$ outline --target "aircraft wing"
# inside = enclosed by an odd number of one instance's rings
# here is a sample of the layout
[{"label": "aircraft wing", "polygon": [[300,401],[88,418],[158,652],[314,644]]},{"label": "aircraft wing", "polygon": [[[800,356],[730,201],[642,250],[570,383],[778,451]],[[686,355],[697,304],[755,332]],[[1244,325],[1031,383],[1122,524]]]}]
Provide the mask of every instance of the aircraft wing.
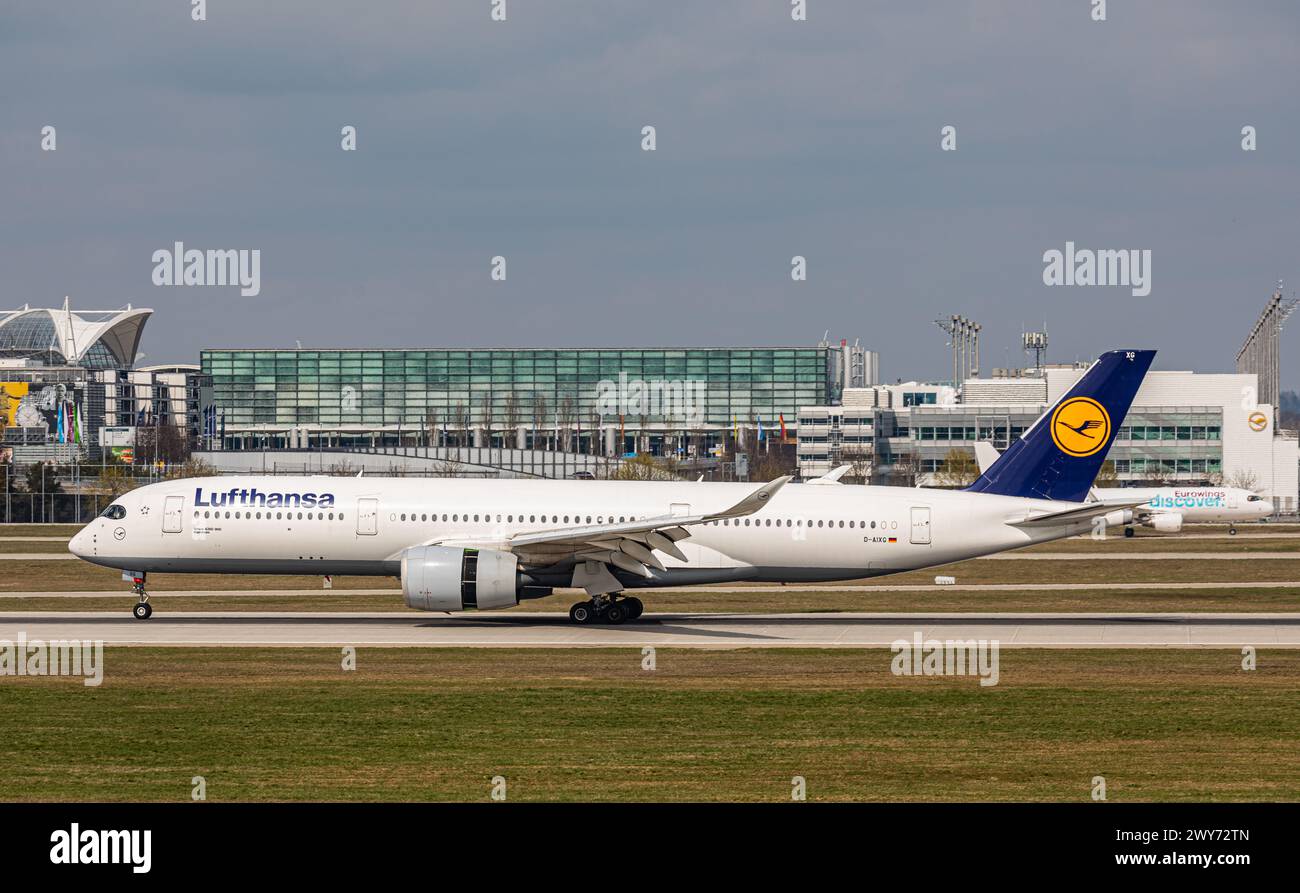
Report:
[{"label": "aircraft wing", "polygon": [[537,566],[549,566],[567,559],[597,562],[647,577],[651,576],[650,569],[664,570],[664,566],[655,553],[661,552],[682,561],[688,560],[675,543],[691,536],[688,527],[717,520],[744,517],[761,509],[792,477],[786,476],[762,485],[734,505],[720,511],[689,515],[663,515],[624,522],[577,526],[517,534],[503,540],[454,543],[482,547],[490,545],[516,553],[522,563]]},{"label": "aircraft wing", "polygon": [[1034,514],[1018,521],[1008,521],[1012,526],[1025,527],[1058,526],[1076,523],[1107,515],[1114,511],[1134,508],[1145,504],[1147,500],[1133,500],[1084,503],[1072,508],[1059,511]]}]

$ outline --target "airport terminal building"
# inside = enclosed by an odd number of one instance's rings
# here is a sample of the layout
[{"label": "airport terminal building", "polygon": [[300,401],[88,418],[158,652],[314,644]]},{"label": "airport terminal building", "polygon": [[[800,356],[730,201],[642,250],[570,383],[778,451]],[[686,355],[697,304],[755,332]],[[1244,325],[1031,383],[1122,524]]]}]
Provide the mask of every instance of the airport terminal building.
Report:
[{"label": "airport terminal building", "polygon": [[[114,456],[131,462],[141,428],[151,429],[151,460],[162,430],[175,430],[187,449],[207,450],[209,455],[249,451],[387,450],[416,447],[488,451],[474,460],[492,466],[491,450],[608,458],[640,453],[706,461],[783,444],[793,445],[801,477],[813,478],[843,463],[853,466],[852,477],[880,482],[947,484],[945,467],[954,449],[973,454],[973,443],[985,439],[1002,451],[1078,380],[1087,364],[1004,370],[960,382],[878,384],[878,356],[846,341],[783,347],[354,350],[348,349],[207,349],[197,365],[140,366],[139,343],[152,310],[130,306],[110,311],[75,311],[65,306],[0,312],[0,445],[16,463]],[[1250,405],[1262,378],[1252,372],[1217,374],[1149,372],[1109,454],[1119,484],[1233,482],[1271,497],[1281,512],[1297,510],[1300,449],[1294,432],[1279,431],[1273,405]]]},{"label": "airport terminal building", "polygon": [[[949,385],[911,383],[845,390],[839,405],[805,406],[799,412],[798,457],[801,476],[814,477],[844,463],[854,466],[855,475],[886,481],[941,483],[944,466],[954,448],[973,455],[973,443],[984,439],[1002,451],[1074,385],[1088,367],[1084,365],[1049,366],[1036,370],[1005,370],[991,378],[968,378],[958,390]],[[1185,371],[1149,372],[1109,452],[1119,484],[1198,483],[1219,482],[1247,487],[1273,499],[1279,512],[1296,512],[1300,475],[1300,445],[1294,432],[1277,431],[1274,407],[1251,403],[1258,383],[1254,374],[1204,374]]]},{"label": "airport terminal building", "polygon": [[140,341],[153,310],[128,306],[112,310],[74,310],[66,300],[61,308],[24,306],[0,313],[0,448],[13,462],[96,460],[108,451],[127,459],[140,426],[176,432],[174,440],[197,447],[205,410],[210,414],[210,389],[196,366],[138,366]]},{"label": "airport terminal building", "polygon": [[228,450],[432,446],[453,446],[543,449],[614,456],[634,452],[703,456],[745,429],[779,430],[783,418],[792,433],[798,406],[836,402],[845,382],[865,383],[864,351],[844,344],[812,347],[616,349],[203,350],[201,371],[211,378],[217,410],[216,446]]}]

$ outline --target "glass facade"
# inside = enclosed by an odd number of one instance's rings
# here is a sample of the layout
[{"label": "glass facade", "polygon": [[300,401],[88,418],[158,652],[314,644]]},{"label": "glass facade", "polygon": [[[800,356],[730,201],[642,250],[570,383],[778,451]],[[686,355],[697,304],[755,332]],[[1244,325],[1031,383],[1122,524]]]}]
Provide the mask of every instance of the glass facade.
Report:
[{"label": "glass facade", "polygon": [[781,413],[792,427],[799,405],[825,404],[836,398],[834,369],[840,355],[833,348],[791,348],[428,350],[204,350],[201,355],[201,370],[211,377],[221,439],[228,449],[284,445],[283,436],[292,429],[302,429],[311,444],[399,443],[418,437],[429,443],[446,442],[452,431],[476,431],[490,443],[521,438],[532,446],[533,432],[558,429],[587,431],[612,425],[628,432],[726,431],[735,424],[774,423]]},{"label": "glass facade", "polygon": [[1222,472],[1222,436],[1223,412],[1221,407],[1158,408],[1142,407],[1131,412],[1117,433],[1109,457],[1114,460],[1117,473],[1135,478],[1158,475],[1195,479],[1199,475],[1218,474]]},{"label": "glass facade", "polygon": [[[1001,452],[1025,433],[1047,406],[931,405],[916,402],[903,409],[884,409],[877,411],[873,459],[883,480],[911,462],[920,473],[935,473],[943,468],[953,448],[972,453],[976,441],[989,441]],[[1216,406],[1191,406],[1183,407],[1137,406],[1128,413],[1107,455],[1121,481],[1139,484],[1154,479],[1202,484],[1223,473],[1223,408]],[[826,415],[844,411],[846,424],[851,409],[804,407],[800,417],[799,452],[802,473],[809,477],[826,472],[839,458],[829,446],[835,443],[834,431],[828,437]]]},{"label": "glass facade", "polygon": [[35,355],[49,355],[54,360],[48,364],[62,364],[66,362],[58,346],[60,341],[53,323],[48,315],[38,314],[25,314],[0,327],[0,354],[9,357],[18,357],[23,358]]}]

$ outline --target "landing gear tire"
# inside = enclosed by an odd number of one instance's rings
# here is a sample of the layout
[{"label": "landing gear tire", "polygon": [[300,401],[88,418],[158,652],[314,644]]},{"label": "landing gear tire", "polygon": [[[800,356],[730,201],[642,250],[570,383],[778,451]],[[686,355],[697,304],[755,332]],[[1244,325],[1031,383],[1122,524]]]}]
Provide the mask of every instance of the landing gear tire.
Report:
[{"label": "landing gear tire", "polygon": [[629,597],[623,601],[623,606],[627,612],[627,620],[636,620],[642,615],[644,608],[642,601],[638,598],[634,597]]},{"label": "landing gear tire", "polygon": [[149,598],[146,589],[145,574],[141,573],[135,580],[132,589],[133,593],[138,597],[138,602],[132,610],[133,617],[138,620],[148,620],[152,614],[152,609],[148,602]]},{"label": "landing gear tire", "polygon": [[621,624],[628,618],[628,614],[626,606],[620,602],[612,602],[605,610],[603,619],[606,623],[613,624]]},{"label": "landing gear tire", "polygon": [[595,619],[595,612],[593,603],[589,601],[574,604],[569,610],[569,616],[571,621],[578,624],[589,624]]},{"label": "landing gear tire", "polygon": [[1234,536],[1237,534],[1237,530],[1234,526],[1230,525],[1228,529],[1229,535]]},{"label": "landing gear tire", "polygon": [[1126,527],[1124,531],[1124,536],[1127,538],[1131,538],[1135,536],[1135,529],[1132,527]]}]

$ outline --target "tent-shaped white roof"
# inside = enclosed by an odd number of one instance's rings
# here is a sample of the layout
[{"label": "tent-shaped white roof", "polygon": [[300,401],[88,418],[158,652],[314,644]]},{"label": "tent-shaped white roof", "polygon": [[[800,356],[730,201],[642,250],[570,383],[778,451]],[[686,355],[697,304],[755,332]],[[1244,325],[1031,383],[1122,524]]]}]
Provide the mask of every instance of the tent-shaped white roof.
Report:
[{"label": "tent-shaped white roof", "polygon": [[[66,297],[62,309],[33,308],[28,305],[16,310],[0,311],[0,352],[58,352],[69,365],[79,365],[94,346],[101,342],[119,364],[129,367],[134,363],[145,324],[152,313],[152,309],[127,307],[110,311],[72,311]],[[33,322],[38,320],[49,325],[29,326],[20,333],[24,321]]]}]

